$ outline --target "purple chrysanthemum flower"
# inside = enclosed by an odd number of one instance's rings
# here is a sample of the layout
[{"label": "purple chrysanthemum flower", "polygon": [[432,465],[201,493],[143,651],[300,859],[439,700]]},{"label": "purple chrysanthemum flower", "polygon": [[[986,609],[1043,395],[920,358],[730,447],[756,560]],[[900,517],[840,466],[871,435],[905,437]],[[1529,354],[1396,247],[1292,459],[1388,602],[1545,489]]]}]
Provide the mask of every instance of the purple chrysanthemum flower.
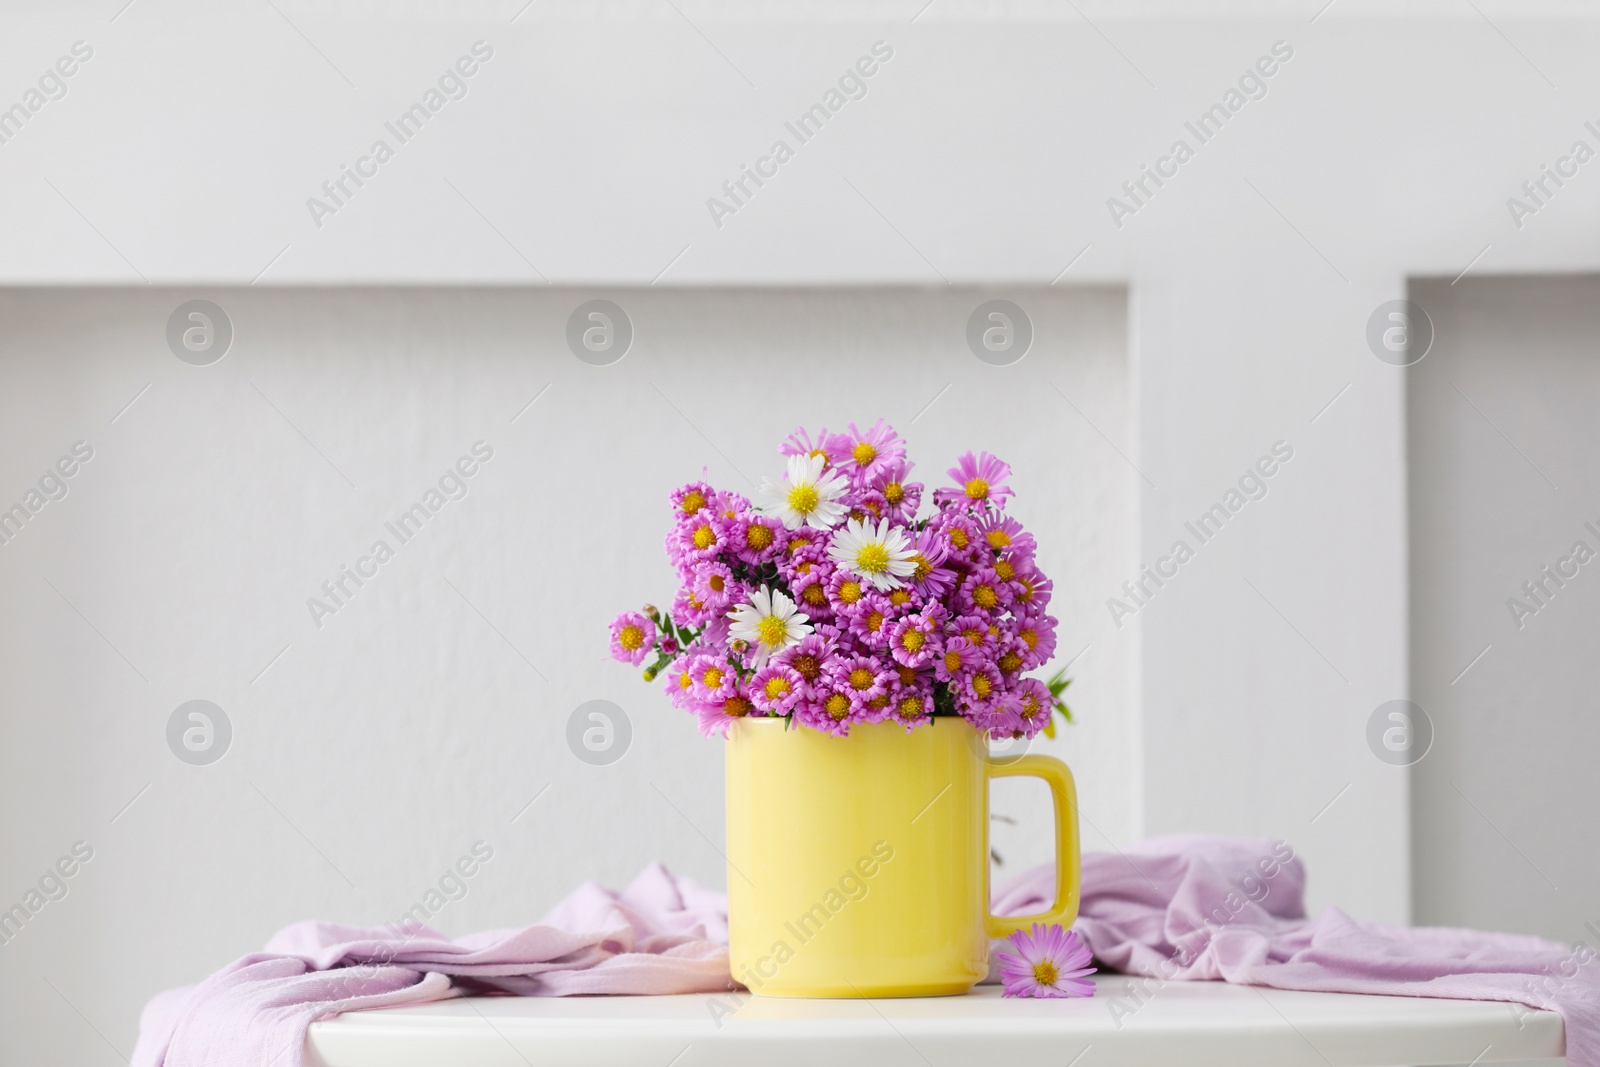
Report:
[{"label": "purple chrysanthemum flower", "polygon": [[656,625],[650,618],[638,612],[623,612],[610,625],[611,641],[610,650],[614,659],[637,666],[644,660],[654,645],[656,637]]},{"label": "purple chrysanthemum flower", "polygon": [[795,721],[825,733],[843,736],[848,734],[851,723],[858,720],[855,706],[846,690],[832,681],[830,672],[810,688],[809,694],[797,704],[794,713]]},{"label": "purple chrysanthemum flower", "polygon": [[693,626],[704,625],[719,617],[717,613],[711,612],[695,593],[692,581],[679,588],[674,597],[671,612],[674,620],[681,624]]},{"label": "purple chrysanthemum flower", "polygon": [[670,702],[677,708],[688,711],[698,711],[700,703],[694,694],[692,677],[688,670],[690,656],[686,655],[673,663],[664,673],[663,688]]},{"label": "purple chrysanthemum flower", "polygon": [[986,558],[985,545],[977,524],[971,517],[955,509],[949,509],[941,512],[935,519],[932,527],[942,539],[946,547],[947,560],[950,564],[979,565]]},{"label": "purple chrysanthemum flower", "polygon": [[876,592],[867,592],[848,618],[848,630],[863,644],[874,651],[887,647],[897,613],[887,596]]},{"label": "purple chrysanthemum flower", "polygon": [[904,441],[885,420],[879,419],[873,426],[862,432],[853,422],[849,424],[848,433],[844,436],[848,459],[843,465],[857,485],[866,484],[893,463],[904,458],[906,451]]},{"label": "purple chrysanthemum flower", "polygon": [[722,615],[731,603],[744,600],[748,594],[741,584],[736,581],[730,568],[719,562],[706,562],[693,569],[693,594],[707,612],[714,615]]},{"label": "purple chrysanthemum flower", "polygon": [[958,590],[959,602],[964,612],[998,615],[1006,610],[1014,600],[1015,591],[1010,583],[1001,579],[991,567],[981,567],[965,577]]},{"label": "purple chrysanthemum flower", "polygon": [[721,654],[710,653],[697,656],[688,664],[687,671],[692,681],[693,694],[699,701],[707,703],[720,703],[736,693],[738,680],[736,671]]},{"label": "purple chrysanthemum flower", "polygon": [[957,700],[966,718],[980,728],[992,728],[1004,707],[1008,696],[1001,673],[992,662],[985,660],[966,672],[957,694]]},{"label": "purple chrysanthemum flower", "polygon": [[944,639],[942,653],[934,662],[937,679],[942,682],[962,683],[969,673],[983,664],[985,660],[981,649],[963,637],[955,636]]},{"label": "purple chrysanthemum flower", "polygon": [[843,619],[851,617],[861,606],[864,599],[873,587],[859,576],[847,570],[837,568],[829,579],[826,587],[829,600],[835,612]]},{"label": "purple chrysanthemum flower", "polygon": [[747,508],[736,511],[734,518],[724,523],[727,547],[738,558],[748,563],[758,565],[771,559],[781,552],[785,539],[785,531],[781,521]]},{"label": "purple chrysanthemum flower", "polygon": [[721,701],[703,704],[698,711],[699,729],[702,735],[707,736],[719,735],[725,737],[736,719],[755,714],[759,714],[748,696],[740,692],[734,692]]},{"label": "purple chrysanthemum flower", "polygon": [[933,686],[929,685],[923,677],[919,677],[910,685],[903,685],[890,696],[890,718],[904,724],[908,733],[917,726],[930,721],[933,714]]},{"label": "purple chrysanthemum flower", "polygon": [[940,488],[935,491],[935,501],[940,504],[953,503],[963,506],[981,506],[987,503],[999,503],[1014,493],[1005,483],[1011,472],[1010,466],[986,451],[976,456],[969,451],[958,458],[957,465],[946,472],[959,488]]},{"label": "purple chrysanthemum flower", "polygon": [[674,518],[681,521],[695,515],[708,506],[713,504],[717,495],[715,490],[708,484],[701,480],[684,485],[673,491],[669,498],[674,514]]},{"label": "purple chrysanthemum flower", "polygon": [[1016,953],[1001,952],[996,956],[1005,996],[1047,998],[1092,997],[1096,987],[1087,977],[1096,972],[1092,964],[1092,953],[1074,930],[1065,930],[1059,925],[1034,923],[1031,932],[1017,931],[1008,938]]},{"label": "purple chrysanthemum flower", "polygon": [[1027,568],[1019,567],[1015,582],[1016,590],[1014,610],[1029,612],[1042,612],[1048,605],[1053,593],[1053,581],[1035,567],[1031,566]]},{"label": "purple chrysanthemum flower", "polygon": [[983,650],[986,656],[994,654],[998,644],[998,638],[993,628],[993,621],[990,616],[979,614],[964,614],[948,621],[943,628],[947,635],[964,637],[972,646]]},{"label": "purple chrysanthemum flower", "polygon": [[847,696],[858,716],[865,717],[869,712],[869,702],[886,694],[896,677],[891,665],[879,657],[867,655],[857,655],[832,662],[825,670],[825,682]]},{"label": "purple chrysanthemum flower", "polygon": [[833,619],[834,608],[827,594],[827,581],[832,575],[832,569],[820,564],[814,564],[807,571],[790,578],[790,586],[794,600],[814,624]]},{"label": "purple chrysanthemum flower", "polygon": [[794,670],[800,677],[804,686],[811,687],[818,683],[826,666],[832,657],[836,639],[828,626],[820,625],[810,634],[775,657],[773,661]]},{"label": "purple chrysanthemum flower", "polygon": [[882,494],[890,510],[890,517],[908,523],[914,518],[919,508],[923,489],[923,484],[909,481],[910,473],[916,464],[902,457],[885,465],[873,479],[871,487]]},{"label": "purple chrysanthemum flower", "polygon": [[997,552],[1011,552],[1032,558],[1037,546],[1033,535],[1026,532],[1018,521],[1002,514],[996,513],[980,519],[978,525],[980,535],[987,547]]},{"label": "purple chrysanthemum flower", "polygon": [[805,682],[798,672],[787,666],[770,663],[755,674],[749,683],[750,698],[756,707],[771,715],[780,716],[788,714],[803,695]]},{"label": "purple chrysanthemum flower", "polygon": [[708,560],[716,558],[726,543],[725,528],[709,508],[703,508],[687,521],[676,526],[672,535],[676,540],[679,559]]},{"label": "purple chrysanthemum flower", "polygon": [[1024,669],[1032,670],[1041,667],[1051,659],[1056,647],[1056,619],[1046,614],[1028,614],[1017,621],[1016,636],[1028,650],[1024,654]]},{"label": "purple chrysanthemum flower", "polygon": [[1016,724],[1027,738],[1035,737],[1049,723],[1053,710],[1053,698],[1047,685],[1038,679],[1027,678],[1017,682],[1011,693],[1010,706],[1015,716]]},{"label": "purple chrysanthemum flower", "polygon": [[890,632],[888,646],[891,654],[898,663],[909,668],[921,668],[941,652],[939,627],[934,619],[921,612],[905,617],[895,624]]}]

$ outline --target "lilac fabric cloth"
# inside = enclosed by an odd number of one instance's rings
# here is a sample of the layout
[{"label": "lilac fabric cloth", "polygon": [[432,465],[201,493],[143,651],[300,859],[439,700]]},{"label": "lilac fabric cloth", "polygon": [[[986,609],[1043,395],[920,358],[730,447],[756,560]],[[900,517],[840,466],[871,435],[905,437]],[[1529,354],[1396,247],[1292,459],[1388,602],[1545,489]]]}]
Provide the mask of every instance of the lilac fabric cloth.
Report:
[{"label": "lilac fabric cloth", "polygon": [[[1307,919],[1303,902],[1306,871],[1290,846],[1282,842],[1193,836],[1156,839],[1115,854],[1084,854],[1080,916],[1075,926],[1103,965],[1117,971],[1150,977],[1141,994],[1150,995],[1166,980],[1209,979],[1286,989],[1498,1001],[1557,1011],[1565,1019],[1568,1063],[1574,1067],[1600,1067],[1600,968],[1594,947],[1580,942],[1576,950],[1536,937],[1450,928],[1406,928],[1356,921],[1335,907]],[[999,888],[993,905],[997,914],[1029,914],[1047,908],[1055,888],[1053,868],[1030,870]],[[1137,997],[1107,1000],[1112,1014],[1136,1012]]]},{"label": "lilac fabric cloth", "polygon": [[[521,995],[656,994],[730,989],[725,896],[652,865],[620,894],[588,882],[534,927],[481,932],[453,940],[419,925],[405,933],[311,922],[292,925],[276,935],[263,952],[243,957],[194,987],[161,994],[146,1007],[131,1067],[300,1067],[309,1023],[344,1011],[432,1001],[475,992],[503,991]],[[1171,979],[1215,979],[1289,989],[1503,1001],[1559,1011],[1566,1020],[1568,1062],[1575,1067],[1600,1067],[1600,966],[1586,945],[1573,952],[1540,938],[1443,928],[1402,928],[1357,922],[1334,908],[1311,920],[1303,912],[1304,867],[1285,843],[1208,837],[1157,839],[1116,854],[1085,854],[1079,929],[1103,966],[1149,978],[1144,995]],[[1000,915],[1042,911],[1054,890],[1052,867],[1023,873],[997,889],[993,909]],[[1139,998],[1108,997],[1112,1014],[1136,1012]]]},{"label": "lilac fabric cloth", "polygon": [[196,986],[159,994],[145,1007],[131,1067],[302,1067],[306,1032],[312,1021],[345,1011],[434,1001],[468,993],[502,991],[521,995],[662,994],[730,989],[725,896],[673,875],[658,864],[648,867],[620,894],[589,882],[578,888],[536,926],[480,932],[452,940],[420,924],[405,929],[353,927],[321,922],[301,922],[278,932],[262,952],[242,957]]}]

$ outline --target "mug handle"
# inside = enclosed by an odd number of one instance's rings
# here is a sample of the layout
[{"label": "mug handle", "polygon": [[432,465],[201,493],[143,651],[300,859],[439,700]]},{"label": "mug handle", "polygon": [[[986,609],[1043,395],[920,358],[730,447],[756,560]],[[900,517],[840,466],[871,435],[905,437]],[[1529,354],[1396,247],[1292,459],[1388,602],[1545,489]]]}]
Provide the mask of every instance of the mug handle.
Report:
[{"label": "mug handle", "polygon": [[1026,916],[996,917],[985,910],[986,934],[992,939],[1003,938],[1018,930],[1028,929],[1033,923],[1057,924],[1069,928],[1077,917],[1080,892],[1080,852],[1075,785],[1071,771],[1065,763],[1053,757],[1032,754],[1001,762],[986,759],[988,779],[1016,776],[1032,776],[1042,778],[1049,787],[1053,798],[1056,835],[1057,876],[1055,901],[1046,912]]}]

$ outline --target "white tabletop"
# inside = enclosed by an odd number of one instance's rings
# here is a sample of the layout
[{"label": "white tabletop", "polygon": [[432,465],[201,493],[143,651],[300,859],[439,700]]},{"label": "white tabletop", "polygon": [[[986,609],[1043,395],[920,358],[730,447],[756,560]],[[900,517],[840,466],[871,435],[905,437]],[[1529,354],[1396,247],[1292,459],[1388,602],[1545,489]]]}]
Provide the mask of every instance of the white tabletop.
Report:
[{"label": "white tabletop", "polygon": [[320,1067],[536,1067],[567,1065],[666,1067],[784,1067],[819,1064],[829,1067],[951,1067],[991,1063],[1035,1067],[1400,1067],[1412,1064],[1483,1064],[1563,1057],[1564,1031],[1560,1016],[1496,1003],[1269,990],[1207,982],[1138,983],[1122,976],[1101,976],[1094,999],[1045,1001],[1001,998],[998,987],[986,986],[965,997],[857,1001],[772,999],[739,994],[656,997],[471,998],[417,1007],[351,1013],[312,1025],[307,1061]]}]

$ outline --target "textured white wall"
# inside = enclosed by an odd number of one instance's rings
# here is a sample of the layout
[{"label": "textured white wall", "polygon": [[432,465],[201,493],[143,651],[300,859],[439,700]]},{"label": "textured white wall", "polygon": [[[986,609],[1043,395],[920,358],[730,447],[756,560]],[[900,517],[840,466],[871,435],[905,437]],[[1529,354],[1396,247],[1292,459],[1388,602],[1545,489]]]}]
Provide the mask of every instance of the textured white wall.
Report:
[{"label": "textured white wall", "polygon": [[[187,366],[166,349],[164,323],[187,292],[13,291],[0,299],[0,481],[8,506],[81,438],[94,454],[0,552],[0,663],[9,709],[2,767],[0,884],[8,905],[80,838],[94,855],[0,952],[0,992],[9,1018],[44,1022],[0,1028],[0,1061],[38,1060],[55,1040],[87,1064],[110,1054],[60,1000],[64,994],[126,1051],[143,999],[255,949],[280,925],[309,916],[372,923],[395,920],[481,839],[494,853],[434,922],[448,932],[528,922],[584,878],[619,885],[655,858],[708,884],[723,885],[721,747],[606,652],[605,624],[619,609],[671,599],[673,575],[661,552],[670,488],[700,476],[741,491],[781,468],[775,445],[792,427],[888,418],[908,436],[918,475],[939,481],[960,450],[986,448],[1014,463],[1018,516],[1039,535],[1043,565],[1057,578],[1061,663],[1092,643],[1103,591],[1131,566],[1136,498],[1129,469],[1090,423],[1130,448],[1125,299],[1114,289],[1019,292],[1037,332],[1031,352],[1014,367],[985,366],[965,347],[964,324],[983,294],[968,291],[611,293],[634,322],[633,349],[615,366],[586,366],[565,347],[565,321],[588,293],[472,290],[209,291],[236,327],[233,349],[214,366]],[[1140,835],[1134,645],[1100,643],[1077,660],[1073,693],[1083,722],[1049,745],[1077,768],[1087,820],[1119,843]],[[213,700],[230,718],[234,738],[220,762],[190,767],[169,751],[165,731],[172,711],[189,699]],[[594,697],[623,706],[635,733],[621,762],[585,766],[566,746],[569,713]],[[1002,792],[996,809],[1020,819],[996,839],[1010,869],[1048,858],[1048,803],[1021,790]],[[494,454],[408,543],[386,528],[480,440]],[[396,555],[318,627],[305,602],[382,538]]]}]

